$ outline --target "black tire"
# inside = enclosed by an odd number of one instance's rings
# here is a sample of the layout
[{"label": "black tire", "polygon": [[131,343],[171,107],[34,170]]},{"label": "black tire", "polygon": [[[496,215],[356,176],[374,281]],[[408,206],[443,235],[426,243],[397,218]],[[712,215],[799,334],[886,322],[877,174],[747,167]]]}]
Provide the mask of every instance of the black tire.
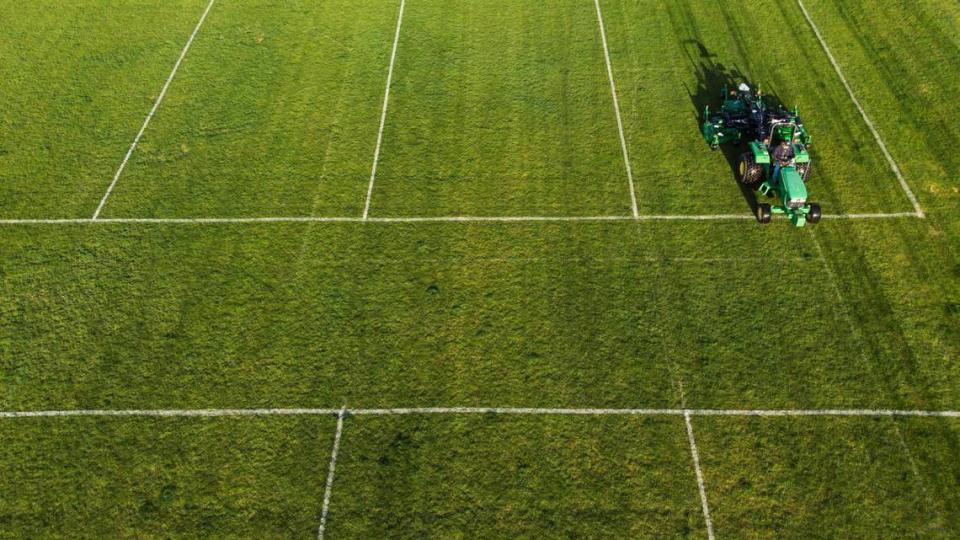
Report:
[{"label": "black tire", "polygon": [[812,167],[812,162],[808,162],[806,163],[800,163],[796,165],[797,170],[802,179],[805,184],[808,180]]},{"label": "black tire", "polygon": [[809,203],[809,211],[806,218],[810,224],[816,224],[820,222],[822,217],[822,211],[820,205],[816,203]]},{"label": "black tire", "polygon": [[763,167],[755,162],[754,157],[751,153],[744,153],[741,157],[739,169],[738,179],[744,186],[754,187],[762,181],[763,175]]},{"label": "black tire", "polygon": [[772,219],[772,210],[770,204],[762,203],[757,205],[756,213],[756,217],[758,222],[764,224],[769,223]]}]

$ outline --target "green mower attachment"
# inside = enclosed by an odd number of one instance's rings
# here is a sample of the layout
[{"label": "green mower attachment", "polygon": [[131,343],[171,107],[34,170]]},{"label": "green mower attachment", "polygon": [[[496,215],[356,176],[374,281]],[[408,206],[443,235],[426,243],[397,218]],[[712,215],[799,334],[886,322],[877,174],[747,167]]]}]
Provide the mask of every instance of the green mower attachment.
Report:
[{"label": "green mower attachment", "polygon": [[723,144],[736,144],[747,140],[747,151],[741,155],[737,180],[767,197],[779,199],[781,204],[757,203],[756,216],[760,223],[769,223],[774,214],[787,215],[796,227],[818,223],[822,216],[820,205],[807,202],[807,185],[812,163],[808,149],[813,140],[805,128],[796,108],[790,111],[780,107],[770,111],[759,90],[755,92],[746,84],[742,84],[735,90],[723,89],[723,103],[718,112],[711,114],[709,107],[705,108],[702,135],[713,151]]}]

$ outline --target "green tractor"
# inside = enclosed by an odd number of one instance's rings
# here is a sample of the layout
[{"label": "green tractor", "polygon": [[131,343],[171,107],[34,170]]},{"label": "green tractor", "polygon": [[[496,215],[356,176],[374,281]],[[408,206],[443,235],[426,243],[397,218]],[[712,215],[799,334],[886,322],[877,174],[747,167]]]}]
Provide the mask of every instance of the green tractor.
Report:
[{"label": "green tractor", "polygon": [[793,224],[798,227],[819,222],[822,216],[819,204],[807,202],[807,183],[811,170],[811,160],[808,150],[812,140],[801,120],[797,109],[790,111],[779,105],[774,111],[764,102],[762,91],[753,91],[747,84],[741,84],[736,90],[723,89],[723,103],[718,112],[711,114],[709,106],[705,108],[702,135],[714,151],[723,144],[747,142],[747,150],[740,158],[738,173],[739,182],[769,198],[778,198],[781,204],[757,203],[756,216],[760,223],[769,223],[775,213],[788,216]]}]

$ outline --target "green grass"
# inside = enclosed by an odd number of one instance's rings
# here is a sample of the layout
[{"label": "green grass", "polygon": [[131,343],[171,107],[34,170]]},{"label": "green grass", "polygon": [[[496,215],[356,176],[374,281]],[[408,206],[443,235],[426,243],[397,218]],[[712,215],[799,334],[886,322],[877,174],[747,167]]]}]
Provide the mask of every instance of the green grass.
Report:
[{"label": "green grass", "polygon": [[393,2],[339,0],[322,2],[282,1],[219,4],[183,65],[160,113],[156,116],[104,212],[103,217],[220,217],[291,215],[360,215],[369,177],[397,11]]},{"label": "green grass", "polygon": [[0,476],[0,531],[4,537],[175,537],[180,536],[307,537],[317,534],[327,463],[323,458],[333,438],[334,418],[310,418],[283,419],[231,418],[150,419],[96,418],[70,420],[42,419],[0,423],[0,433],[4,442],[0,452],[4,474]]},{"label": "green grass", "polygon": [[[32,238],[3,246],[14,266],[5,281],[5,295],[16,299],[7,318],[11,381],[7,401],[11,408],[325,406],[347,402],[354,406],[428,405],[607,406],[678,406],[671,382],[681,374],[698,405],[716,407],[815,407],[889,404],[892,397],[873,359],[860,356],[866,336],[851,335],[846,303],[839,300],[810,235],[786,227],[746,228],[738,223],[711,226],[670,223],[627,227],[619,224],[523,225],[376,224],[362,230],[351,224],[308,228],[298,225],[215,227],[216,235],[198,235],[196,227],[77,227],[65,238],[62,229],[38,229]],[[956,379],[926,388],[939,394],[929,407],[955,406]],[[796,247],[785,261],[776,261],[780,244]],[[762,336],[764,324],[772,324],[769,340]],[[102,292],[102,283],[114,283],[109,295]],[[377,278],[350,279],[373,271]],[[782,334],[776,321],[790,324]],[[54,373],[46,358],[56,358]]]},{"label": "green grass", "polygon": [[[950,1],[805,1],[927,214],[927,219],[828,220],[812,230],[740,221],[694,222],[147,224],[0,225],[0,410],[443,406],[960,409],[960,181],[960,132],[950,120],[960,85],[960,24]],[[407,0],[372,210],[372,216],[629,215],[630,200],[593,2]],[[363,210],[399,4],[339,1],[216,3],[104,211],[104,217],[359,216]],[[347,417],[331,507],[329,536],[704,536],[705,529],[683,418],[499,416]],[[0,419],[0,536],[314,536],[318,526],[334,418],[198,419],[92,418]],[[714,94],[702,69],[718,63],[747,73],[785,101],[799,104],[816,139],[813,193],[829,213],[910,211],[909,203],[795,3],[769,0],[725,2],[602,0],[641,213],[747,213],[724,153],[710,153],[697,134],[696,109]],[[6,5],[0,0],[0,153],[0,218],[90,217],[206,4],[157,2]],[[717,537],[956,536],[960,527],[958,424],[953,419],[697,418],[693,420]]]},{"label": "green grass", "polygon": [[704,526],[694,474],[690,466],[683,424],[676,419],[459,416],[353,418],[345,428],[328,531],[331,538],[434,537],[584,537],[699,536]]},{"label": "green grass", "polygon": [[897,420],[881,419],[750,419],[713,418],[694,420],[718,537],[781,537],[804,538],[823,535],[838,537],[906,537],[943,538],[954,536],[960,525],[960,500],[957,496],[960,471],[956,458],[959,422],[924,419]]},{"label": "green grass", "polygon": [[110,4],[109,10],[95,2],[61,2],[42,0],[23,3],[5,0],[0,5],[0,104],[0,218],[90,218],[156,97],[203,8],[201,0],[137,1]]},{"label": "green grass", "polygon": [[411,1],[398,51],[395,85],[383,142],[383,155],[372,205],[372,215],[629,215],[630,197],[594,7],[590,2],[515,0],[508,2],[458,2],[453,9],[448,0]]},{"label": "green grass", "polygon": [[816,169],[811,185],[811,198],[820,202],[828,213],[896,212],[912,210],[882,154],[798,7],[793,2],[776,0],[717,2],[682,0],[674,2],[606,1],[612,59],[622,83],[625,120],[638,186],[641,213],[728,213],[734,209],[750,209],[737,187],[724,152],[704,153],[699,128],[704,105],[717,109],[725,73],[738,73],[790,107],[798,106],[814,139],[812,153]]}]

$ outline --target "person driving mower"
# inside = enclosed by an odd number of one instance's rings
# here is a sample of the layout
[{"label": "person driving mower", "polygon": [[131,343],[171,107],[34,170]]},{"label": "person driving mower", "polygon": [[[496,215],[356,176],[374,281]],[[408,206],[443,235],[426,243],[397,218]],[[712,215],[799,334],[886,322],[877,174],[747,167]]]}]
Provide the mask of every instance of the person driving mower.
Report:
[{"label": "person driving mower", "polygon": [[787,139],[782,139],[779,145],[771,151],[771,156],[774,161],[774,167],[773,178],[778,178],[782,166],[789,165],[795,157],[795,154],[792,146]]}]

